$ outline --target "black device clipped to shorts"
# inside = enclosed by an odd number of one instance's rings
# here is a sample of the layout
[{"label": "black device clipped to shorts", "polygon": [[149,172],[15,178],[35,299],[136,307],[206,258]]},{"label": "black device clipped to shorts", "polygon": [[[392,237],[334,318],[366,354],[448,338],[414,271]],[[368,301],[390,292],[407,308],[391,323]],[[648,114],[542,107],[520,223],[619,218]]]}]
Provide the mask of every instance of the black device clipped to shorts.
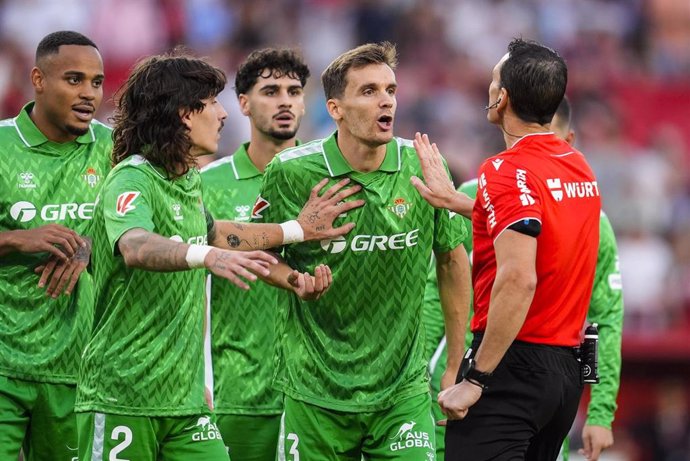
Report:
[{"label": "black device clipped to shorts", "polygon": [[598,373],[598,331],[597,324],[595,323],[588,326],[585,331],[584,339],[580,347],[580,360],[582,380],[585,383],[596,384],[600,381]]}]

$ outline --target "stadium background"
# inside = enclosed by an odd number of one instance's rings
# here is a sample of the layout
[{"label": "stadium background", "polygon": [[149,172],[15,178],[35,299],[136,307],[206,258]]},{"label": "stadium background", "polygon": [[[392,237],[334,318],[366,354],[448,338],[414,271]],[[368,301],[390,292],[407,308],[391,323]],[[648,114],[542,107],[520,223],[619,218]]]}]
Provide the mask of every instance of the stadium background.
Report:
[{"label": "stadium background", "polygon": [[[231,82],[237,65],[251,50],[265,46],[299,46],[313,72],[307,87],[307,111],[299,137],[304,140],[327,135],[334,127],[325,109],[319,76],[330,60],[346,49],[368,41],[391,40],[398,45],[400,63],[397,72],[399,86],[396,134],[408,138],[416,131],[427,132],[439,144],[458,182],[473,177],[480,160],[503,149],[500,132],[486,122],[484,109],[491,70],[512,37],[534,38],[556,49],[566,58],[570,70],[568,92],[573,104],[578,148],[587,155],[597,174],[604,199],[604,207],[617,233],[625,291],[625,314],[622,385],[614,431],[616,444],[605,460],[690,460],[690,187],[690,2],[683,0],[153,0],[0,0],[0,118],[13,117],[33,93],[28,78],[36,45],[46,33],[69,28],[86,34],[99,45],[106,65],[105,99],[97,118],[106,122],[113,108],[111,97],[137,59],[182,44],[226,70]],[[247,120],[240,115],[231,83],[221,97],[229,115],[223,135],[220,156],[229,154],[250,134]]]}]

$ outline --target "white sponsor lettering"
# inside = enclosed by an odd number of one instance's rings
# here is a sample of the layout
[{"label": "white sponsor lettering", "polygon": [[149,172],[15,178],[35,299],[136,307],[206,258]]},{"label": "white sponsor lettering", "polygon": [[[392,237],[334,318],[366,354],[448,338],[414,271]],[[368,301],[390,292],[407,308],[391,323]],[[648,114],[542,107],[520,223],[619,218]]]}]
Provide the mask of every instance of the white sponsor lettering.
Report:
[{"label": "white sponsor lettering", "polygon": [[[88,220],[92,219],[95,203],[66,203],[64,204],[47,204],[41,208],[39,215],[43,221],[63,221],[67,219],[77,219]],[[22,222],[27,222],[32,220],[36,217],[38,209],[30,202],[23,201],[13,204],[10,210],[10,215],[16,220]]]},{"label": "white sponsor lettering", "polygon": [[551,191],[552,195],[556,201],[562,201],[563,195],[562,187],[560,178],[555,178],[551,179],[547,179],[547,186]]},{"label": "white sponsor lettering", "polygon": [[566,192],[567,198],[577,198],[594,197],[599,196],[598,186],[596,181],[584,181],[580,182],[564,182],[563,186]]},{"label": "white sponsor lettering", "polygon": [[428,432],[424,431],[414,431],[413,429],[416,424],[414,420],[401,425],[396,434],[390,440],[396,440],[389,445],[390,449],[392,452],[414,448],[426,448],[430,451],[427,452],[427,458],[433,460],[434,456],[428,457],[429,453],[434,453],[434,448],[430,440]]},{"label": "white sponsor lettering", "polygon": [[417,245],[419,229],[415,229],[406,233],[400,233],[389,236],[385,235],[372,235],[362,234],[354,236],[352,240],[349,244],[343,237],[331,240],[325,240],[321,241],[321,246],[323,250],[331,253],[339,253],[343,251],[347,248],[354,252],[361,252],[365,251],[370,252],[377,251],[400,250]]},{"label": "white sponsor lettering", "polygon": [[528,206],[534,204],[535,202],[534,198],[531,195],[531,191],[527,185],[527,174],[526,170],[516,169],[516,185],[518,189],[521,193],[519,197],[521,202],[522,206]]},{"label": "white sponsor lettering", "polygon": [[547,179],[547,185],[551,191],[552,195],[556,201],[562,201],[564,197],[571,198],[580,198],[597,197],[600,195],[597,181],[585,181],[567,182],[563,181],[559,178],[554,178],[552,179]]}]

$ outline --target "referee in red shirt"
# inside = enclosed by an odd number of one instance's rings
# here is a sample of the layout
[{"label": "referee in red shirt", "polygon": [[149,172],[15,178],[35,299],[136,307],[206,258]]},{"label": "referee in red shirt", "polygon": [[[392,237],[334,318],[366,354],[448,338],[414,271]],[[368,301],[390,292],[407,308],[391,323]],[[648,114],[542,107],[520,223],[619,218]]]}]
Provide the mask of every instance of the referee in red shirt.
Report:
[{"label": "referee in red shirt", "polygon": [[[488,120],[502,129],[507,149],[485,161],[479,169],[478,196],[472,211],[474,256],[473,263],[474,313],[471,326],[475,339],[465,358],[456,384],[439,393],[439,404],[449,420],[446,435],[446,460],[555,460],[576,414],[583,386],[576,353],[592,290],[599,237],[600,196],[596,179],[583,155],[551,132],[550,123],[566,90],[567,68],[559,54],[537,43],[520,39],[512,40],[507,53],[495,66],[489,90]],[[426,136],[416,136],[415,144],[422,163],[426,184],[412,180],[424,198],[434,205],[463,213],[468,202],[442,174],[440,155]]]}]

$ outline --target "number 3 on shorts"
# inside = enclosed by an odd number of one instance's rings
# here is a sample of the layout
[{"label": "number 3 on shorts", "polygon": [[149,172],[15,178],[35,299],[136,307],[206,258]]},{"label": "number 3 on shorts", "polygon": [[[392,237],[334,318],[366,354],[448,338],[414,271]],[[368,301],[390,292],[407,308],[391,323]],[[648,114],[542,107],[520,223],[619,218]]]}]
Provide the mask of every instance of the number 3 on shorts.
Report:
[{"label": "number 3 on shorts", "polygon": [[292,461],[299,461],[300,457],[298,449],[299,441],[299,437],[294,433],[289,433],[286,438],[292,442],[291,447],[290,445],[289,453],[292,457]]},{"label": "number 3 on shorts", "polygon": [[132,430],[126,426],[121,425],[115,427],[112,432],[111,436],[111,440],[119,441],[121,435],[124,435],[124,440],[117,445],[110,451],[108,461],[130,461],[129,459],[119,458],[118,455],[120,453],[128,447],[132,442],[133,437],[132,434]]}]

